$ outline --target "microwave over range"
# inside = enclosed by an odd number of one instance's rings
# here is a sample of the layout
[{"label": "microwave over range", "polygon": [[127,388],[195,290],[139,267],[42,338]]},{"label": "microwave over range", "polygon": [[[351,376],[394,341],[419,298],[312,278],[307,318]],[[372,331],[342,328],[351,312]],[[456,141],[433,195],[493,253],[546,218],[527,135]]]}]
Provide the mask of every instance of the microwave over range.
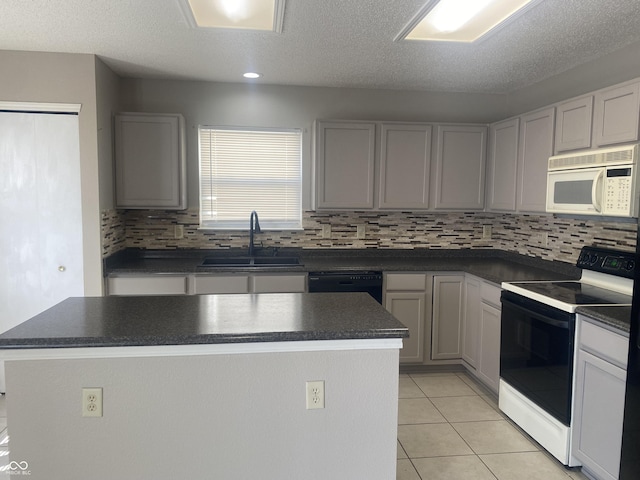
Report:
[{"label": "microwave over range", "polygon": [[550,213],[556,213],[624,217],[638,217],[640,185],[637,180],[637,170],[638,144],[559,155],[550,157],[548,162],[546,210]]}]

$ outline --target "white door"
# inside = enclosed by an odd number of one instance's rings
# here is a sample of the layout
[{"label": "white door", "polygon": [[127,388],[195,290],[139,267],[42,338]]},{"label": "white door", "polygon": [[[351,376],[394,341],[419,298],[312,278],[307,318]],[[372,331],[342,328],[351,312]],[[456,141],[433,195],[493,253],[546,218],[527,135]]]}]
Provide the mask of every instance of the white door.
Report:
[{"label": "white door", "polygon": [[[0,112],[0,210],[3,218],[0,227],[0,331],[5,331],[71,296],[84,295],[78,115],[59,114]],[[0,391],[4,391],[4,368],[0,372]]]}]

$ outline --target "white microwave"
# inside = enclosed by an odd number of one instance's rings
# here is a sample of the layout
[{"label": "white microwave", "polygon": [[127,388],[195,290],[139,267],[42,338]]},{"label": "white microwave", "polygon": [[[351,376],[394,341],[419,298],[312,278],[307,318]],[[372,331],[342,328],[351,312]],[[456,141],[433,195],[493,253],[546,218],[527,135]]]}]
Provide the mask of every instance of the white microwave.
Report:
[{"label": "white microwave", "polygon": [[637,180],[637,166],[638,144],[619,147],[587,151],[550,157],[548,165],[546,211],[552,213],[629,217],[638,217],[639,187]]}]

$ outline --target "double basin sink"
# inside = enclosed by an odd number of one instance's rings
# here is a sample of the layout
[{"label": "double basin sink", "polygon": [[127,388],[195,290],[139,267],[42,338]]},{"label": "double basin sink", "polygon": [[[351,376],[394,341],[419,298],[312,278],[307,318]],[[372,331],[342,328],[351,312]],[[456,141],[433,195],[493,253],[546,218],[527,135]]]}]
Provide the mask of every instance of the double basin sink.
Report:
[{"label": "double basin sink", "polygon": [[298,257],[279,257],[243,256],[241,257],[209,257],[204,259],[198,268],[258,268],[262,267],[265,268],[282,267],[301,266]]}]

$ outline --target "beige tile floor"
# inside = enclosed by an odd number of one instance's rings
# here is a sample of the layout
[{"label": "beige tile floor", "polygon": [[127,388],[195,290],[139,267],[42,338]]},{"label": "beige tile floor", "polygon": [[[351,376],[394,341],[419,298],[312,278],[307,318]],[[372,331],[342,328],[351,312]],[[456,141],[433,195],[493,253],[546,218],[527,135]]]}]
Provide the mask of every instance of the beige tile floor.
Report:
[{"label": "beige tile floor", "polygon": [[468,374],[455,373],[416,374],[401,374],[399,384],[398,447],[397,480],[587,480],[579,469],[567,469],[551,456],[499,411],[495,397]]}]

